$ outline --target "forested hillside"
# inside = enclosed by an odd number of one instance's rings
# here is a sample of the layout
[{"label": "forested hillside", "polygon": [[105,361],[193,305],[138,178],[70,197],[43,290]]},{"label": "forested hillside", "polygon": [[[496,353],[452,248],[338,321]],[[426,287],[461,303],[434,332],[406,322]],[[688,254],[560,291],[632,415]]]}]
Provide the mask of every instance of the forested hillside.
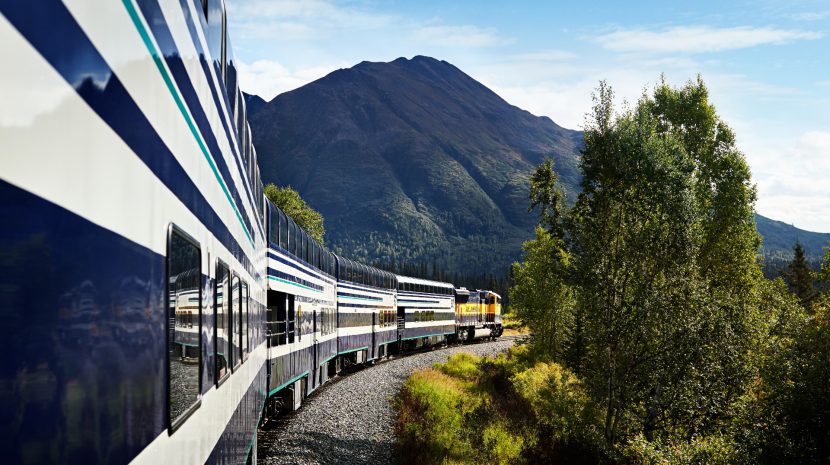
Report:
[{"label": "forested hillside", "polygon": [[[569,204],[579,189],[580,175],[577,168],[583,141],[582,132],[562,128],[548,118],[535,116],[510,104],[448,62],[420,56],[409,59],[400,58],[389,63],[364,63],[338,71],[267,102],[253,95],[246,98],[264,182],[292,187],[326,219],[327,244],[338,252],[371,263],[398,269],[402,264],[416,270],[442,270],[446,276],[478,276],[477,281],[503,276],[511,263],[520,257],[521,243],[533,236],[534,217],[527,212],[528,180],[535,167],[547,157],[552,159]],[[791,256],[796,237],[803,242],[809,258],[816,264],[830,235],[803,231],[758,215],[757,221],[770,274],[775,272]]]},{"label": "forested hillside", "polygon": [[361,63],[349,69],[338,70],[319,80],[275,98],[253,113],[252,126],[264,181],[293,186],[326,220],[327,242],[337,251],[368,262],[425,264],[452,272],[503,273],[518,256],[521,243],[531,234],[534,222],[526,207],[528,176],[545,157],[556,159],[561,178],[571,186],[577,186],[576,163],[582,133],[564,129],[547,118],[535,116],[512,105],[447,62],[422,56],[384,63]]}]

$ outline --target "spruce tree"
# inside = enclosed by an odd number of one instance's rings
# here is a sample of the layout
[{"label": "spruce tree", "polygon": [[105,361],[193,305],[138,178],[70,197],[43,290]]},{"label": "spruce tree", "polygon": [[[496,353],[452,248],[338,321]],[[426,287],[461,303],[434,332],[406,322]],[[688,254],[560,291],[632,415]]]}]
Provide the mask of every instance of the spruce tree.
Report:
[{"label": "spruce tree", "polygon": [[807,307],[814,294],[812,274],[807,263],[805,252],[803,246],[797,241],[793,249],[794,253],[793,259],[788,266],[786,277],[790,289],[799,299],[802,305]]}]

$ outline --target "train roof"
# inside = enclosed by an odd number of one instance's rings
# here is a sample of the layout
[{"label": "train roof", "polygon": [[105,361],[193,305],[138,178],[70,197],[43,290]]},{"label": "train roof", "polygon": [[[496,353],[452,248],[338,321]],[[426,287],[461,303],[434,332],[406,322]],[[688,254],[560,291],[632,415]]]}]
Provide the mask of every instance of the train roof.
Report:
[{"label": "train roof", "polygon": [[439,287],[451,289],[454,289],[454,285],[450,283],[442,282],[399,275],[397,275],[398,283],[408,283],[426,285]]}]

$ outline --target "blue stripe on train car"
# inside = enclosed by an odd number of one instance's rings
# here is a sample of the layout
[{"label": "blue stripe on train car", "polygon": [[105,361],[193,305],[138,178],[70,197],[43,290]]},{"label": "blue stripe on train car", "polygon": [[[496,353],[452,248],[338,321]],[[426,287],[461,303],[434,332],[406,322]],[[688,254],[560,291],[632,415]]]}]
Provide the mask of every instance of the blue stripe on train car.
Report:
[{"label": "blue stripe on train car", "polygon": [[8,284],[3,291],[3,319],[7,329],[6,362],[0,365],[0,385],[10,387],[0,399],[0,430],[7,440],[0,441],[0,455],[6,463],[72,463],[103,464],[128,462],[166,428],[165,367],[165,262],[163,256],[6,182],[0,180],[0,246],[4,260],[1,282]]}]

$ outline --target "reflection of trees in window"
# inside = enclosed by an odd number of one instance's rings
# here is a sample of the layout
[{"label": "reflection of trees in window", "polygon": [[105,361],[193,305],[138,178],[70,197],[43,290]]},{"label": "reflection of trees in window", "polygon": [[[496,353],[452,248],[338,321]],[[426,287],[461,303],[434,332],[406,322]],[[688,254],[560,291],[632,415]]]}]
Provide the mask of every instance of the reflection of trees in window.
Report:
[{"label": "reflection of trees in window", "polygon": [[[234,316],[240,314],[240,281],[238,276],[234,272],[231,279],[231,304],[228,317],[229,326],[227,331],[229,342],[228,361],[234,367],[238,365],[241,360],[240,353],[239,337],[234,338],[233,334],[235,329],[234,322]],[[240,324],[236,321],[236,325]]]},{"label": "reflection of trees in window", "polygon": [[216,324],[215,359],[216,379],[221,380],[228,372],[229,365],[227,356],[231,352],[229,347],[230,341],[228,324],[229,302],[228,294],[229,290],[229,281],[230,277],[228,268],[219,261],[216,266],[215,317]]},{"label": "reflection of trees in window", "polygon": [[173,229],[170,234],[168,248],[168,322],[169,328],[168,341],[169,379],[169,413],[171,426],[183,420],[188,412],[194,409],[199,399],[199,372],[200,360],[199,335],[201,275],[200,251],[196,243]]},{"label": "reflection of trees in window", "polygon": [[241,296],[240,327],[240,353],[244,354],[248,352],[249,337],[248,330],[249,307],[248,309],[249,300],[248,296],[249,290],[247,282],[242,281],[240,287]]}]

